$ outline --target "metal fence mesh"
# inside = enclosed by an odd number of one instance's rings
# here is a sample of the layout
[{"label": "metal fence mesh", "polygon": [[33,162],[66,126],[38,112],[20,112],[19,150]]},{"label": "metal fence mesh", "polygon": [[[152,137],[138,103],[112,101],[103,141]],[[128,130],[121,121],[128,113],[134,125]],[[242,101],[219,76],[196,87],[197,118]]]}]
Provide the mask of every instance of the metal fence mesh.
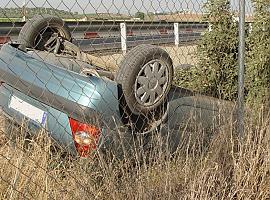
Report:
[{"label": "metal fence mesh", "polygon": [[[239,2],[223,0],[144,0],[139,1],[97,0],[90,1],[76,0],[5,0],[0,2],[0,105],[1,109],[0,166],[0,199],[171,199],[246,198],[253,194],[252,198],[268,198],[269,192],[258,185],[266,183],[267,175],[258,178],[257,189],[250,186],[249,180],[235,178],[238,172],[226,173],[226,161],[213,160],[206,171],[203,166],[208,165],[206,160],[200,163],[208,154],[220,150],[215,144],[221,141],[220,146],[230,148],[225,141],[232,139],[230,133],[234,131],[237,94],[239,27]],[[247,81],[247,87],[252,88],[251,63],[254,36],[253,32],[255,22],[254,5],[269,6],[269,2],[254,1],[246,1]],[[232,154],[227,158],[236,171],[241,163]],[[269,58],[263,56],[268,62],[262,66],[269,66]],[[234,151],[233,141],[228,143],[233,146],[231,151]],[[245,188],[244,180],[250,187]],[[269,8],[263,11],[269,14]],[[224,127],[227,135],[223,136]],[[268,34],[269,28],[263,31]],[[196,172],[196,161],[199,167]],[[265,15],[261,19],[267,21]],[[249,188],[252,192],[244,192]]]}]

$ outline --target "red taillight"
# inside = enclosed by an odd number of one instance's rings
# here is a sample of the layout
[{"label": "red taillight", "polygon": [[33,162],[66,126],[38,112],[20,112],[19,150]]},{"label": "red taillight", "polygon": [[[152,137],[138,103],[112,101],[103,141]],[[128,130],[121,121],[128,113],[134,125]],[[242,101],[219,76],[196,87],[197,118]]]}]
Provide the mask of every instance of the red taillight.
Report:
[{"label": "red taillight", "polygon": [[0,36],[0,44],[4,44],[12,40],[11,39],[9,36],[8,36]]},{"label": "red taillight", "polygon": [[71,118],[69,118],[70,128],[71,126],[72,135],[74,140],[75,146],[79,154],[83,157],[87,157],[91,152],[97,148],[98,139],[99,139],[101,132],[101,130],[95,126],[82,123],[79,122]]}]

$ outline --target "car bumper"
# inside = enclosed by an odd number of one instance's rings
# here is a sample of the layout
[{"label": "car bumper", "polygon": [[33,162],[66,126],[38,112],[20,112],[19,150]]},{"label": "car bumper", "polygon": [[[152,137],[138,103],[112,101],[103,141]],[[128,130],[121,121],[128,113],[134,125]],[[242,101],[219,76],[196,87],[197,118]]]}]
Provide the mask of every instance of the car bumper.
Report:
[{"label": "car bumper", "polygon": [[[73,154],[77,154],[77,151],[74,142],[70,125],[69,120],[69,116],[65,113],[47,105],[40,102],[32,98],[5,84],[0,85],[0,109],[3,113],[7,117],[12,120],[15,124],[22,125],[26,126],[26,130],[31,134],[37,134],[41,129],[45,130],[49,137],[53,139],[53,141],[59,145],[63,148],[65,152],[69,152]],[[115,136],[120,134],[118,133],[124,134],[129,137],[132,135],[127,127],[122,126],[114,129],[110,128],[101,128],[101,134],[98,140],[97,150],[105,151],[111,149],[111,145],[115,145],[111,140],[115,139]],[[14,109],[14,106],[11,105],[11,99],[15,97],[26,104],[23,105],[30,106],[29,109],[33,109],[34,108],[44,112],[46,116],[42,123],[32,117],[27,116],[27,114],[23,113],[22,109]]]},{"label": "car bumper", "polygon": [[[72,136],[71,129],[69,125],[69,121],[68,116],[64,113],[51,107],[44,104],[28,96],[27,96],[20,92],[4,84],[0,88],[0,106],[3,112],[16,123],[20,125],[26,122],[27,126],[27,130],[28,130],[32,133],[36,133],[43,128],[47,131],[50,137],[51,137],[58,143],[63,147],[72,151],[73,153],[75,150],[75,148]],[[46,116],[43,122],[36,120],[32,117],[32,119],[20,110],[13,107],[15,106],[11,106],[11,99],[14,97],[28,104],[24,105],[25,106],[32,105],[28,109],[34,108],[38,109],[44,112]]]}]

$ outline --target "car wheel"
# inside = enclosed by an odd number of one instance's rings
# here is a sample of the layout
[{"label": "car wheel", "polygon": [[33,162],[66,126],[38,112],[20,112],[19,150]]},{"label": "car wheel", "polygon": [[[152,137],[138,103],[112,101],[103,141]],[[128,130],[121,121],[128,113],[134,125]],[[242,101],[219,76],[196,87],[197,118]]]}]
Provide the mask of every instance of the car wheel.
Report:
[{"label": "car wheel", "polygon": [[158,47],[151,45],[139,45],[127,53],[125,57],[121,63],[118,71],[116,75],[116,82],[118,82],[122,89],[125,101],[132,113],[138,115],[142,114],[146,114],[150,112],[155,110],[164,105],[168,93],[171,87],[173,76],[173,66],[172,61],[168,53],[164,50]]},{"label": "car wheel", "polygon": [[63,20],[57,17],[49,15],[37,15],[25,23],[19,34],[18,40],[20,44],[27,46],[25,47],[33,48],[39,50],[45,50],[50,52],[59,53],[62,47],[61,46],[61,39],[71,41],[71,34],[68,28],[63,21]]}]

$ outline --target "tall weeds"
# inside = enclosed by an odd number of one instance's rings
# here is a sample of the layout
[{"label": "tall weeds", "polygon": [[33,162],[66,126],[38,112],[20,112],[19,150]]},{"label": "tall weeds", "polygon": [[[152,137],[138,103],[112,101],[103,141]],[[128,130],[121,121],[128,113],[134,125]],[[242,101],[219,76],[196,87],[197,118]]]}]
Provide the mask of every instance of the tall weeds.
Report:
[{"label": "tall weeds", "polygon": [[[245,137],[240,141],[234,131],[233,123],[211,130],[204,129],[198,124],[190,124],[178,131],[181,136],[179,147],[176,152],[172,155],[163,147],[156,145],[144,152],[140,149],[134,149],[131,154],[120,159],[113,156],[108,159],[105,155],[98,152],[93,157],[86,159],[72,157],[61,152],[55,151],[51,142],[44,132],[39,133],[26,144],[24,137],[17,137],[17,141],[13,143],[2,137],[0,149],[0,199],[7,199],[265,199],[270,198],[270,179],[269,175],[270,166],[269,119],[258,118],[255,122],[252,118],[247,120]],[[19,129],[19,133],[23,134],[23,129]],[[155,138],[160,141],[158,133]]]}]

